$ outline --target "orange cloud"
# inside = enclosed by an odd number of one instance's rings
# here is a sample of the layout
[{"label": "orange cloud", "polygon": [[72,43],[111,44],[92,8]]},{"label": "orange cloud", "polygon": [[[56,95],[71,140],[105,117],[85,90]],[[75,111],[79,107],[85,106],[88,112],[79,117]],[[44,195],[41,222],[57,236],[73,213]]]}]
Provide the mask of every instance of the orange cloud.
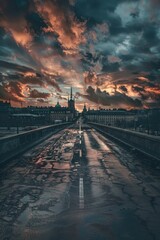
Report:
[{"label": "orange cloud", "polygon": [[83,23],[78,21],[73,13],[69,8],[70,7],[61,6],[56,2],[51,2],[50,0],[46,0],[44,5],[38,0],[36,2],[35,0],[37,10],[50,25],[50,27],[46,29],[44,29],[44,31],[49,32],[54,32],[58,34],[58,39],[59,41],[62,45],[64,49],[72,49],[74,50],[78,48],[79,44],[84,43],[85,39],[83,34],[85,30],[85,25],[84,21]]},{"label": "orange cloud", "polygon": [[149,82],[148,78],[141,76],[137,78],[142,81]]},{"label": "orange cloud", "polygon": [[36,77],[36,73],[32,72],[26,72],[25,74],[24,72],[24,77]]},{"label": "orange cloud", "polygon": [[16,19],[15,18],[13,22],[5,16],[3,14],[1,18],[1,26],[3,27],[10,32],[14,39],[17,43],[27,47],[30,43],[32,40],[32,36],[28,30],[27,29],[27,23],[25,19],[21,16]]},{"label": "orange cloud", "polygon": [[160,96],[160,88],[158,87],[146,87],[145,89],[148,93],[152,93]]},{"label": "orange cloud", "polygon": [[27,86],[29,85],[23,84],[20,82],[14,81],[16,82],[12,81],[11,82],[3,84],[4,93],[5,92],[6,92],[8,96],[9,99],[16,101],[25,101],[26,96],[27,97],[30,90],[31,89]]}]

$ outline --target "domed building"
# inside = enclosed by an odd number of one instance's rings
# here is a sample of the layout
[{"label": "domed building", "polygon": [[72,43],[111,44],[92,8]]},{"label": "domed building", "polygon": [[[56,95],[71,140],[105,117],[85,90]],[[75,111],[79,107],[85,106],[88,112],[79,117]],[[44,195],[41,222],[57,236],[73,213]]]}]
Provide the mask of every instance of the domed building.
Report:
[{"label": "domed building", "polygon": [[55,108],[61,108],[61,106],[58,100],[57,103],[55,106]]},{"label": "domed building", "polygon": [[57,102],[55,106],[56,107],[50,107],[50,122],[52,123],[57,122],[61,122],[59,121],[63,122],[72,121],[76,118],[77,114],[77,112],[75,108],[75,100],[73,98],[72,89],[71,87],[70,98],[68,100],[68,107],[62,107],[59,102],[59,99]]}]

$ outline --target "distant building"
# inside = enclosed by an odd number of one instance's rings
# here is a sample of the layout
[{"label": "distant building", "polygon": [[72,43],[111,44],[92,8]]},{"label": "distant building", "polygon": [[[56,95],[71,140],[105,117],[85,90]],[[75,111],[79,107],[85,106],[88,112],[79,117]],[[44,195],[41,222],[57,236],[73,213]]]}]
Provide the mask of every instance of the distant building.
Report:
[{"label": "distant building", "polygon": [[74,118],[73,114],[68,107],[63,107],[59,104],[59,100],[56,105],[54,106],[56,107],[50,107],[50,123],[53,123],[57,121],[58,120],[62,120],[60,121],[65,122],[72,121]]},{"label": "distant building", "polygon": [[85,116],[87,112],[87,108],[85,103],[84,105],[82,113],[82,116]]},{"label": "distant building", "polygon": [[153,109],[131,110],[119,109],[108,110],[104,109],[96,110],[88,110],[86,113],[85,107],[83,111],[84,113],[85,111],[84,117],[87,122],[93,122],[111,126],[133,129],[139,131],[147,133],[152,133],[158,135],[160,134],[160,110],[159,108]]},{"label": "distant building", "polygon": [[8,102],[0,102],[0,126],[30,126],[37,126],[53,124],[56,122],[63,122],[74,121],[77,116],[77,112],[75,108],[75,100],[73,99],[72,92],[72,87],[71,89],[70,96],[68,100],[68,106],[66,107],[62,107],[58,100],[54,107],[41,107],[29,106],[25,108],[17,108],[11,107],[10,103]]},{"label": "distant building", "polygon": [[[116,126],[120,125],[121,123],[125,121],[126,117],[126,110],[106,110],[100,109],[102,110],[90,110],[85,113],[85,117],[87,121],[100,123],[103,124],[107,125]],[[130,120],[133,119],[133,115],[132,114],[128,116]]]},{"label": "distant building", "polygon": [[0,126],[9,126],[9,120],[10,122],[9,118],[10,120],[11,106],[10,101],[0,101]]},{"label": "distant building", "polygon": [[70,98],[68,100],[68,107],[62,107],[59,102],[58,100],[57,103],[55,106],[56,107],[50,107],[50,122],[53,123],[57,120],[61,120],[62,122],[73,121],[77,116],[77,112],[75,108],[75,100],[73,98],[72,93],[72,89],[71,87]]}]

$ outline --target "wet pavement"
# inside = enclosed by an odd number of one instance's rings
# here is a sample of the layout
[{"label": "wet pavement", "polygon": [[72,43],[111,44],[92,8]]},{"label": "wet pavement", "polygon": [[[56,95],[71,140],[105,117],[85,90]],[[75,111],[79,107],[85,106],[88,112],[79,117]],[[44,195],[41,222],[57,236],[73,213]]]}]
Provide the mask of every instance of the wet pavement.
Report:
[{"label": "wet pavement", "polygon": [[71,239],[82,240],[160,240],[160,168],[158,164],[152,164],[153,160],[147,158],[118,145],[107,139],[93,129],[86,129],[80,134],[77,128],[72,127],[60,132],[8,164],[0,170],[0,240],[65,240]]}]

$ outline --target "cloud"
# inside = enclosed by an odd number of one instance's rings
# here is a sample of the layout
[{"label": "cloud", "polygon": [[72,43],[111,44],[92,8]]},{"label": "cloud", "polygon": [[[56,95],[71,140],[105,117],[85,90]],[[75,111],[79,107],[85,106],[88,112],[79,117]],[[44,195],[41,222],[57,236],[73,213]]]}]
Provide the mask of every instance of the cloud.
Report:
[{"label": "cloud", "polygon": [[49,102],[49,101],[45,99],[41,98],[43,99],[39,98],[37,99],[36,99],[38,103],[43,104],[47,104],[48,106]]},{"label": "cloud", "polygon": [[80,94],[80,96],[89,100],[99,105],[114,107],[126,107],[126,106],[130,108],[141,108],[142,106],[141,100],[137,99],[133,99],[125,94],[126,93],[121,93],[117,91],[115,91],[113,95],[111,95],[106,91],[101,91],[98,87],[96,90],[90,86],[89,86],[86,91],[86,94]]},{"label": "cloud", "polygon": [[38,90],[34,89],[30,91],[29,98],[49,98],[50,97],[50,93],[40,92]]},{"label": "cloud", "polygon": [[0,86],[0,99],[7,100],[12,100],[16,102],[20,102],[25,101],[25,97],[26,97],[29,91],[29,90],[28,86],[23,84],[20,82],[15,81],[11,81],[7,83],[2,83]]},{"label": "cloud", "polygon": [[36,7],[38,11],[49,24],[50,27],[45,31],[54,32],[58,35],[58,39],[59,41],[62,45],[64,49],[68,50],[76,50],[80,43],[86,42],[85,41],[83,34],[85,30],[85,23],[78,20],[76,17],[68,0],[53,0],[55,1],[47,0],[45,2],[45,4],[40,1],[36,0]]},{"label": "cloud", "polygon": [[127,92],[126,93],[128,92],[127,88],[123,85],[118,88],[123,92]]},{"label": "cloud", "polygon": [[27,22],[25,18],[26,12],[28,12],[30,7],[31,7],[29,1],[15,1],[3,0],[1,1],[0,14],[0,20],[1,26],[8,30],[10,32],[17,43],[27,46],[32,40],[32,34],[28,30],[28,26]]},{"label": "cloud", "polygon": [[132,86],[132,90],[136,92],[145,92],[144,88],[142,87],[136,86]]},{"label": "cloud", "polygon": [[95,72],[85,72],[84,75],[84,80],[86,84],[91,84],[96,85],[98,80],[97,76]]},{"label": "cloud", "polygon": [[33,72],[35,71],[31,68],[25,66],[10,62],[8,62],[0,60],[0,68],[10,69],[13,70],[18,71],[22,73],[23,72]]},{"label": "cloud", "polygon": [[64,100],[68,100],[67,97],[57,92],[52,94],[58,99]]},{"label": "cloud", "polygon": [[[35,90],[41,93],[47,93],[53,95],[53,92],[59,92],[59,98],[65,97],[67,87],[73,86],[79,91],[81,96],[90,101],[90,105],[97,105],[96,96],[106,105],[105,96],[110,106],[138,107],[158,106],[159,102],[160,82],[160,31],[159,27],[160,19],[160,15],[159,0],[140,1],[136,0],[114,0],[110,1],[102,0],[77,0],[48,0],[44,1],[38,0],[21,0],[17,1],[1,0],[0,11],[0,77],[1,99],[7,99],[11,98],[15,101],[25,101],[29,103],[38,104],[43,102],[35,98],[27,99],[30,94],[35,94]],[[51,102],[51,97],[48,97],[44,103]],[[80,96],[76,101],[81,103],[82,100]]]}]

